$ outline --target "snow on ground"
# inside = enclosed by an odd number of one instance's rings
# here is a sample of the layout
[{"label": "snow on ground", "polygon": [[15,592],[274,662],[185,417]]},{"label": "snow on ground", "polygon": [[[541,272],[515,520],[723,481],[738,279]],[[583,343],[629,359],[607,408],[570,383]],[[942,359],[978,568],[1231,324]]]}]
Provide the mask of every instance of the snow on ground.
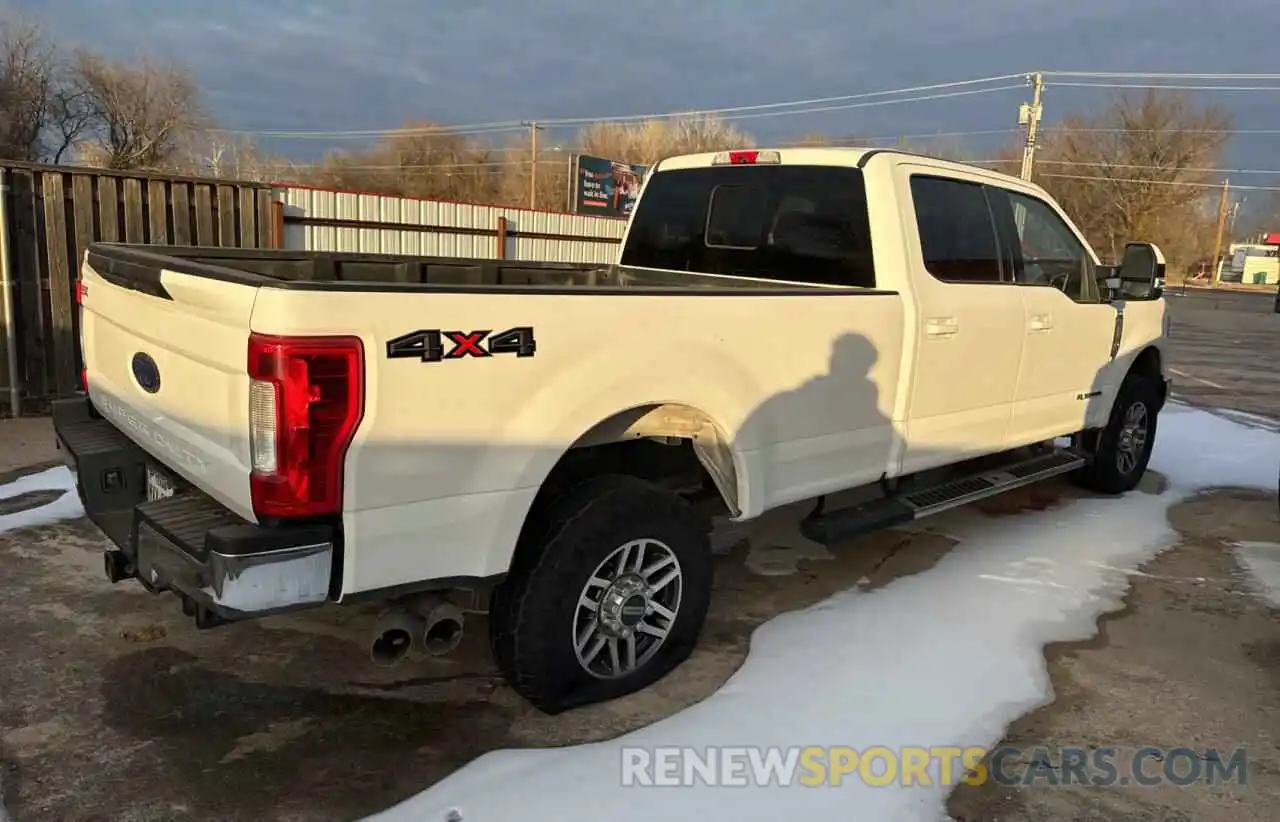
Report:
[{"label": "snow on ground", "polygon": [[1256,583],[1262,595],[1272,607],[1280,608],[1280,544],[1265,542],[1240,542],[1235,547],[1235,555],[1240,564],[1248,571]]},{"label": "snow on ground", "polygon": [[[83,515],[83,508],[75,491],[75,478],[66,467],[57,467],[35,474],[26,476],[0,487],[0,501],[11,499],[27,493],[46,491],[64,491],[62,495],[52,502],[38,507],[9,514],[0,514],[0,534],[21,528],[36,527],[67,519],[73,519]],[[0,822],[9,822],[10,818],[4,806],[3,785],[0,785]]]},{"label": "snow on ground", "polygon": [[0,500],[11,499],[27,493],[50,491],[61,491],[65,492],[53,502],[42,506],[9,514],[0,514],[0,534],[20,528],[32,528],[82,516],[84,512],[76,491],[74,475],[66,467],[55,467],[38,473],[22,477],[13,482],[0,486]]},{"label": "snow on ground", "polygon": [[928,521],[928,527],[960,541],[934,568],[871,592],[850,590],[809,608],[777,617],[755,631],[746,663],[714,696],[672,717],[611,741],[567,748],[492,752],[418,795],[367,822],[456,822],[609,820],[696,819],[706,820],[851,819],[933,820],[943,818],[948,787],[937,785],[937,762],[932,765],[933,787],[871,787],[849,778],[839,787],[707,787],[623,787],[623,747],[799,746],[992,746],[1014,718],[1053,699],[1042,651],[1045,643],[1092,637],[1099,614],[1121,607],[1128,571],[1172,544],[1176,536],[1165,519],[1168,506],[1203,488],[1221,486],[1276,488],[1280,457],[1280,434],[1173,404],[1161,416],[1152,467],[1170,480],[1162,495],[1134,492],[1121,498],[1079,500],[1062,509],[993,520],[963,508]]}]

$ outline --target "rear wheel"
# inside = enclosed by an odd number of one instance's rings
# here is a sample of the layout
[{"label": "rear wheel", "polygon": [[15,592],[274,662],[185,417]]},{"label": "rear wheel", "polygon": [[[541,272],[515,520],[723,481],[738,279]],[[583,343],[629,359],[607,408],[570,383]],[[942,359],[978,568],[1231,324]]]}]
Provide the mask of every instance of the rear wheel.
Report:
[{"label": "rear wheel", "polygon": [[1075,479],[1082,487],[1105,494],[1119,494],[1134,489],[1145,473],[1153,448],[1160,402],[1158,384],[1152,379],[1131,374],[1122,385],[1106,427],[1092,434],[1091,461],[1076,473]]},{"label": "rear wheel", "polygon": [[550,713],[635,692],[661,679],[689,656],[702,629],[711,593],[712,561],[706,521],[685,501],[642,480],[621,476],[591,478],[568,490],[538,515],[538,526],[496,596],[491,614],[491,643],[497,662],[512,687],[541,710]]}]

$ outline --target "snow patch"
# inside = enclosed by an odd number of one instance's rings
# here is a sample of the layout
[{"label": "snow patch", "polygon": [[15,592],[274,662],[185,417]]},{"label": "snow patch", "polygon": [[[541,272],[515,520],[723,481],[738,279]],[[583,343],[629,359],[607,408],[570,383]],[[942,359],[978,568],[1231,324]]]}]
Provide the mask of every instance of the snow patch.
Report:
[{"label": "snow patch", "polygon": [[63,495],[51,503],[31,509],[0,516],[0,534],[23,528],[33,528],[83,516],[84,510],[77,493],[75,477],[68,468],[59,466],[34,474],[22,477],[0,487],[0,499],[8,499],[24,494],[42,491],[63,491]]},{"label": "snow patch", "polygon": [[1250,573],[1264,598],[1272,607],[1280,608],[1280,543],[1242,541],[1234,546],[1234,553],[1241,566]]},{"label": "snow patch", "polygon": [[852,589],[809,608],[779,616],[755,631],[746,663],[714,696],[664,720],[611,741],[558,749],[497,751],[483,756],[416,797],[374,817],[369,822],[437,822],[454,811],[470,822],[517,819],[527,822],[595,820],[606,810],[611,820],[694,819],[717,820],[838,819],[935,820],[944,817],[948,787],[871,787],[849,779],[840,787],[650,788],[622,786],[622,747],[795,746],[990,746],[1000,739],[1010,721],[1053,698],[1042,650],[1046,643],[1085,639],[1094,635],[1098,616],[1120,607],[1130,572],[1177,539],[1166,518],[1167,507],[1204,488],[1220,486],[1275,488],[1280,455],[1280,435],[1182,406],[1170,406],[1161,418],[1152,468],[1169,480],[1163,494],[1135,492],[1119,498],[1081,500],[1059,509],[994,520],[965,508],[932,519],[929,527],[960,542],[931,569],[870,592]]}]

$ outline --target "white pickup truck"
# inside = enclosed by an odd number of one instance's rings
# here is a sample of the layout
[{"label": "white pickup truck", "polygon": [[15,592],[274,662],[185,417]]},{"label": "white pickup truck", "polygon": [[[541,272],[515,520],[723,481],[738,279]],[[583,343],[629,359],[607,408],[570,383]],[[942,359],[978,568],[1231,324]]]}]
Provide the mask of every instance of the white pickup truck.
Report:
[{"label": "white pickup truck", "polygon": [[1131,244],[1119,265],[1103,266],[1073,223],[1042,189],[1018,179],[969,166],[886,150],[786,149],[710,153],[664,159],[646,181],[615,266],[596,266],[370,255],[95,244],[87,252],[78,291],[86,394],[56,404],[53,422],[89,515],[116,546],[105,554],[108,577],[175,593],[200,628],[310,606],[380,600],[389,605],[371,640],[375,660],[396,660],[412,647],[443,654],[457,644],[464,609],[487,611],[491,648],[511,687],[548,713],[630,692],[656,681],[687,658],[702,628],[712,586],[710,515],[747,521],[781,505],[815,499],[803,533],[827,545],[1061,473],[1103,494],[1131,490],[1145,471],[1167,390],[1162,259],[1154,245]]}]

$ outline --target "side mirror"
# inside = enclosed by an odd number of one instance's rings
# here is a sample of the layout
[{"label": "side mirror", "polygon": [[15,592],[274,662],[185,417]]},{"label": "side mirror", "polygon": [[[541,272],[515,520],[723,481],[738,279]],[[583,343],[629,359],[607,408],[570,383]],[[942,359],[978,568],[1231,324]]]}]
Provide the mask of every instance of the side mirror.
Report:
[{"label": "side mirror", "polygon": [[1114,299],[1131,300],[1155,300],[1162,295],[1165,282],[1165,258],[1157,246],[1150,243],[1130,243],[1125,246],[1124,254],[1119,265],[1106,267],[1103,283],[1112,293]]}]

